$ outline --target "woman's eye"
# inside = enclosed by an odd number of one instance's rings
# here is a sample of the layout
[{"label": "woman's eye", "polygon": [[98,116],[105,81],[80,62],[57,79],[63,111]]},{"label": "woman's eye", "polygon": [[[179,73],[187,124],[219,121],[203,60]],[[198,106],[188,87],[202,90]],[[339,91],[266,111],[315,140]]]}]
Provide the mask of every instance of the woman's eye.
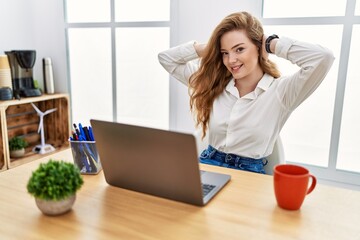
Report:
[{"label": "woman's eye", "polygon": [[228,55],[228,53],[226,52],[222,52],[221,55],[224,56]]},{"label": "woman's eye", "polygon": [[241,52],[245,49],[241,47],[239,48],[238,49],[237,47],[236,52]]}]

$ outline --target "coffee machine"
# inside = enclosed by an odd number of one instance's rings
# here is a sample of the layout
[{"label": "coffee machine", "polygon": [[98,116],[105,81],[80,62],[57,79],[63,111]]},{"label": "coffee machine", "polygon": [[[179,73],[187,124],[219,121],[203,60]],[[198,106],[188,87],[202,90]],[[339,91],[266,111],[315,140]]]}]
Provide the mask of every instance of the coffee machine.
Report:
[{"label": "coffee machine", "polygon": [[36,50],[13,50],[5,52],[8,57],[11,70],[12,81],[13,89],[13,94],[15,98],[20,99],[20,97],[29,97],[38,96],[42,95],[41,91],[35,87],[33,77],[33,67],[35,63],[36,57]]}]

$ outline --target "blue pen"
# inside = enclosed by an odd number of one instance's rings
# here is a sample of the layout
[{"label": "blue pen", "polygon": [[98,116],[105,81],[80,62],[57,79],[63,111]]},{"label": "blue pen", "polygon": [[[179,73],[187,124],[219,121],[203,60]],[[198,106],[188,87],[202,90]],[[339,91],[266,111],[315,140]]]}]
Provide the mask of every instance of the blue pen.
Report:
[{"label": "blue pen", "polygon": [[90,166],[92,170],[92,171],[96,171],[97,168],[95,164],[98,162],[97,159],[98,158],[95,158],[93,154],[89,148],[89,146],[87,144],[88,143],[83,143],[86,144],[87,147],[88,148],[83,149],[85,150],[84,152],[87,156],[87,158],[90,164]]},{"label": "blue pen", "polygon": [[89,125],[88,130],[90,137],[90,139],[91,141],[95,141],[92,129],[91,125],[90,127]]},{"label": "blue pen", "polygon": [[86,141],[86,139],[87,141],[86,136],[81,123],[79,123],[78,126],[79,126],[79,130],[83,140]]},{"label": "blue pen", "polygon": [[[97,158],[93,152],[90,148],[88,144],[86,143],[84,143],[84,149],[85,147],[84,152],[86,149],[88,153],[94,160],[95,158],[96,162],[98,161],[96,160]],[[84,137],[85,135],[84,133],[84,135],[81,133],[80,132],[79,141],[86,141],[88,140]],[[82,129],[81,126],[81,124],[79,124],[79,128]]]},{"label": "blue pen", "polygon": [[87,141],[91,141],[90,135],[89,134],[88,127],[84,126],[86,127],[83,127],[84,135],[85,133],[86,139]]},{"label": "blue pen", "polygon": [[85,147],[88,153],[92,158],[93,159],[95,159],[96,163],[97,161],[98,163],[97,158],[93,152],[90,148],[88,144],[86,143],[85,142]]},{"label": "blue pen", "polygon": [[86,169],[86,172],[90,172],[91,171],[91,167],[88,162],[88,160],[86,156],[84,148],[82,144],[83,143],[77,143],[79,144],[78,147],[79,147],[77,153],[79,156],[82,162]]},{"label": "blue pen", "polygon": [[80,134],[78,138],[79,141],[86,141],[86,139]]}]

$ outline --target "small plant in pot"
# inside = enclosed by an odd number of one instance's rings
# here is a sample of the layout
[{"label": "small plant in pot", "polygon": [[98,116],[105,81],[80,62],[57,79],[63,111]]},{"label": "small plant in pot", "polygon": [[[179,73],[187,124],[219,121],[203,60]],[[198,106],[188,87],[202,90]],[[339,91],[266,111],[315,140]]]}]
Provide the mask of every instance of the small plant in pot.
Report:
[{"label": "small plant in pot", "polygon": [[27,187],[28,192],[35,197],[36,206],[46,215],[59,215],[68,212],[72,207],[76,198],[76,192],[80,189],[83,184],[83,179],[77,166],[72,163],[61,160],[55,160],[51,159],[46,163],[41,163],[37,169],[32,174],[28,182]]},{"label": "small plant in pot", "polygon": [[9,143],[10,157],[15,158],[24,156],[25,152],[25,149],[28,145],[27,141],[24,138],[16,136],[9,140]]}]

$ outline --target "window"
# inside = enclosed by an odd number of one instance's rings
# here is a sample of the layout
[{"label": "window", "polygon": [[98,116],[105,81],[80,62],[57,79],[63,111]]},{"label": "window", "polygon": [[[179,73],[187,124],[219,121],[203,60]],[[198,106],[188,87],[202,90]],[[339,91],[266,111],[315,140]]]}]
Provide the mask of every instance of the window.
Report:
[{"label": "window", "polygon": [[293,1],[283,0],[263,0],[263,18],[291,18],[298,17],[302,18],[307,17],[315,17],[338,16],[345,16],[346,0],[336,0],[331,2],[331,3],[327,0],[300,0]]},{"label": "window", "polygon": [[170,0],[153,0],[149,1],[143,0],[115,0],[115,16],[116,22],[124,22],[153,21],[169,21],[170,17]]},{"label": "window", "polygon": [[360,161],[357,159],[360,154],[360,142],[359,138],[360,128],[360,113],[358,105],[360,101],[360,97],[358,93],[360,88],[360,74],[358,70],[358,60],[360,53],[360,48],[358,45],[360,38],[360,25],[353,25],[352,39],[350,47],[350,51],[346,84],[344,95],[344,99],[339,146],[337,168],[343,170],[360,172]]},{"label": "window", "polygon": [[[321,85],[305,102],[296,109],[285,125],[281,133],[285,151],[285,156],[287,161],[305,165],[324,182],[342,183],[347,186],[358,185],[354,187],[360,190],[360,163],[358,159],[360,152],[360,141],[358,137],[360,116],[357,104],[360,100],[358,93],[360,86],[359,82],[360,76],[356,68],[360,53],[360,49],[357,43],[360,41],[360,18],[353,16],[359,14],[359,0],[338,0],[330,3],[324,0],[316,1],[305,0],[299,1],[273,0],[263,0],[263,20],[265,32],[269,35],[273,33],[281,34],[301,40],[316,42],[331,49],[334,53],[336,59],[330,71]],[[272,58],[279,66],[283,74],[294,72],[298,68],[285,61],[272,56]]]},{"label": "window", "polygon": [[[169,84],[167,71],[163,71],[157,59],[157,54],[165,48],[169,43],[169,28],[165,27],[149,28],[120,28],[116,29],[116,46],[117,44],[116,56],[117,62],[116,67],[118,75],[117,80],[117,121],[126,122],[141,125],[152,126],[160,128],[168,128],[169,106]],[[131,38],[126,36],[132,36]]]},{"label": "window", "polygon": [[66,14],[68,23],[75,23],[98,22],[110,22],[111,19],[110,2],[109,0],[106,1],[102,0],[66,0]]},{"label": "window", "polygon": [[88,122],[90,117],[106,120],[112,120],[112,97],[111,52],[111,32],[109,28],[72,28],[68,30],[68,37],[69,41],[68,46],[69,50],[71,85],[72,116],[76,123],[81,122]]},{"label": "window", "polygon": [[113,121],[117,121],[166,129],[169,127],[169,86],[168,75],[162,68],[157,59],[157,53],[170,46],[170,0],[156,0],[152,1],[140,0],[129,1],[119,0],[66,0],[66,23],[67,35],[70,88],[72,104],[72,119],[75,123],[80,122],[88,125],[91,118]]}]

